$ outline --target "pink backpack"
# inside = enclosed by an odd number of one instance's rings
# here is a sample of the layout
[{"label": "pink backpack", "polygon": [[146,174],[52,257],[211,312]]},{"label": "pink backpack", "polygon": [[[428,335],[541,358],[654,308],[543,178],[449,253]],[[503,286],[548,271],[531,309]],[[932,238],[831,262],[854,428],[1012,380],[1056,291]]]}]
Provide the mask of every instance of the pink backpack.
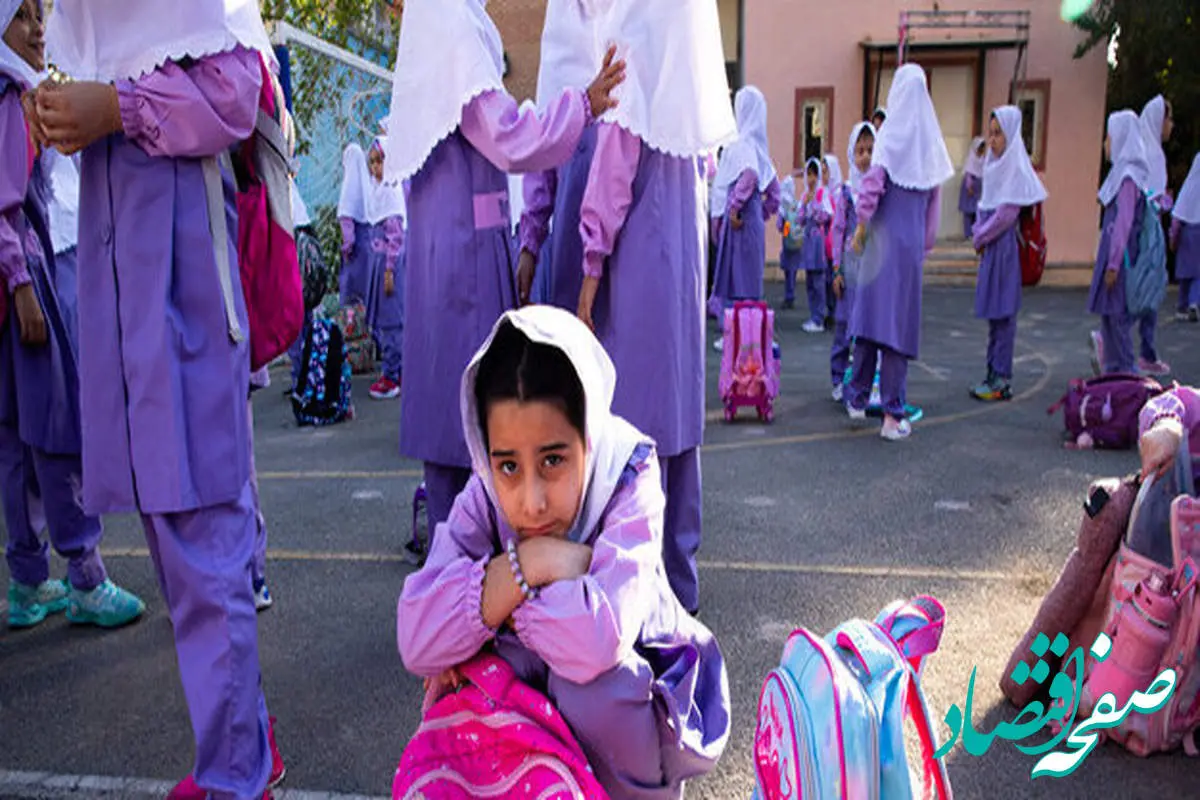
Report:
[{"label": "pink backpack", "polygon": [[750,406],[756,408],[760,420],[772,422],[774,413],[774,402],[778,395],[781,366],[779,355],[774,345],[774,313],[765,303],[758,301],[737,301],[732,308],[725,310],[722,357],[719,387],[727,421],[733,420],[739,407]]},{"label": "pink backpack", "polygon": [[518,680],[509,664],[495,655],[482,654],[457,669],[469,683],[456,692],[439,699],[427,712],[400,759],[393,785],[393,800],[468,800],[485,797],[524,798],[543,800],[608,800],[608,796],[591,771],[584,754],[562,717],[545,696]]}]

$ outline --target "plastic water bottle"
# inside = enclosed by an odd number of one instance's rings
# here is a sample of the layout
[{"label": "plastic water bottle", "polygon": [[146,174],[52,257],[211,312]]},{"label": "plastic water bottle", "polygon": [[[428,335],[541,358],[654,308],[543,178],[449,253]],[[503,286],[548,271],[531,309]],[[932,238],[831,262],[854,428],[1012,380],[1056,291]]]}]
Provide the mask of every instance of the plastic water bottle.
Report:
[{"label": "plastic water bottle", "polygon": [[1134,692],[1146,692],[1156,677],[1170,641],[1180,608],[1165,577],[1156,571],[1137,585],[1132,595],[1122,606],[1110,627],[1112,647],[1107,659],[1094,668],[1088,680],[1089,693],[1093,699],[1112,691],[1119,707],[1124,706]]}]

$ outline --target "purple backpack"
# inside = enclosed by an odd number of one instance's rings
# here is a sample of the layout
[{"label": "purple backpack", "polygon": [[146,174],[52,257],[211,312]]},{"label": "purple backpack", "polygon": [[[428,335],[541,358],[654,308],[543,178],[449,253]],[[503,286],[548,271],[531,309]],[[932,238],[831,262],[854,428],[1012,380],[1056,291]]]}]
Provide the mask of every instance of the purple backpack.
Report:
[{"label": "purple backpack", "polygon": [[1164,391],[1164,387],[1152,378],[1130,374],[1117,373],[1090,379],[1075,379],[1070,382],[1066,394],[1046,412],[1052,415],[1063,407],[1065,427],[1070,437],[1069,447],[1081,448],[1130,449],[1137,444],[1139,429],[1139,414],[1146,402]]}]

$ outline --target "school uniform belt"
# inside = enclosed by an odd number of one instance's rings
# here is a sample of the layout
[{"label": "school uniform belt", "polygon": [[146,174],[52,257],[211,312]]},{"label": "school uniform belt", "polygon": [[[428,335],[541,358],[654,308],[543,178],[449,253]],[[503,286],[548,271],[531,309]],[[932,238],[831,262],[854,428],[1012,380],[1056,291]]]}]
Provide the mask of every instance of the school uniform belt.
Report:
[{"label": "school uniform belt", "polygon": [[473,195],[473,205],[475,226],[475,230],[485,230],[499,227],[508,228],[510,223],[508,191],[498,191],[489,193],[477,194]]}]

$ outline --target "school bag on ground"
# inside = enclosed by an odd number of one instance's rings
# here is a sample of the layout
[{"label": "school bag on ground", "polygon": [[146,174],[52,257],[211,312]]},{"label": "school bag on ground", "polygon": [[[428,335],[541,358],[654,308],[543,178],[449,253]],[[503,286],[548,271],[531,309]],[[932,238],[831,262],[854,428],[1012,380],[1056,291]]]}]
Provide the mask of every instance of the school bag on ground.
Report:
[{"label": "school bag on ground", "polygon": [[294,416],[299,426],[326,426],[353,418],[350,365],[345,356],[345,345],[337,323],[318,310],[310,314],[310,323],[306,325],[299,382],[291,396]]},{"label": "school bag on ground", "polygon": [[368,326],[366,308],[362,302],[357,302],[341,307],[336,313],[336,320],[341,330],[346,347],[347,359],[354,375],[372,373],[375,366],[375,344]]},{"label": "school bag on ground", "polygon": [[727,421],[732,421],[739,407],[748,406],[756,408],[760,420],[772,422],[774,414],[774,403],[778,395],[781,366],[780,354],[774,342],[774,312],[762,301],[738,301],[724,313],[723,346],[719,387]]},{"label": "school bag on ground", "polygon": [[1018,238],[1019,256],[1023,286],[1028,287],[1037,285],[1043,276],[1047,258],[1047,240],[1044,227],[1043,204],[1038,203],[1032,206],[1022,208],[1018,224]]},{"label": "school bag on ground", "polygon": [[608,796],[591,771],[583,751],[556,708],[544,695],[518,680],[510,665],[495,655],[482,654],[457,669],[468,684],[431,705],[405,749],[395,774],[392,795],[395,800],[474,800],[478,798],[504,798],[530,800],[607,800]]},{"label": "school bag on ground", "polygon": [[1129,449],[1136,445],[1139,431],[1139,415],[1146,402],[1164,391],[1164,387],[1152,378],[1131,374],[1116,373],[1089,379],[1072,379],[1066,392],[1046,413],[1052,415],[1063,408],[1065,428],[1069,439],[1068,446],[1078,448]]},{"label": "school bag on ground", "polygon": [[307,229],[298,229],[295,236],[296,240],[298,260],[302,278],[304,310],[310,313],[321,304],[328,290],[330,273],[320,249],[320,245],[316,237]]},{"label": "school bag on ground", "polygon": [[1130,316],[1139,317],[1160,307],[1166,295],[1168,280],[1167,267],[1167,246],[1157,205],[1147,197],[1144,208],[1139,242],[1140,248],[1136,261],[1130,262],[1127,249],[1124,256],[1125,272],[1126,306]]},{"label": "school bag on ground", "polygon": [[[932,757],[939,747],[919,681],[925,658],[938,648],[945,618],[944,606],[932,596],[920,596],[908,602],[897,601],[881,611],[873,622],[857,619],[842,624],[823,638],[802,627],[790,634],[780,666],[768,675],[760,696],[754,744],[755,800],[796,800],[812,798],[827,800],[908,800],[912,798],[948,800],[953,796],[943,762]],[[920,745],[920,757],[912,764],[905,747],[905,721],[913,723]]]}]

